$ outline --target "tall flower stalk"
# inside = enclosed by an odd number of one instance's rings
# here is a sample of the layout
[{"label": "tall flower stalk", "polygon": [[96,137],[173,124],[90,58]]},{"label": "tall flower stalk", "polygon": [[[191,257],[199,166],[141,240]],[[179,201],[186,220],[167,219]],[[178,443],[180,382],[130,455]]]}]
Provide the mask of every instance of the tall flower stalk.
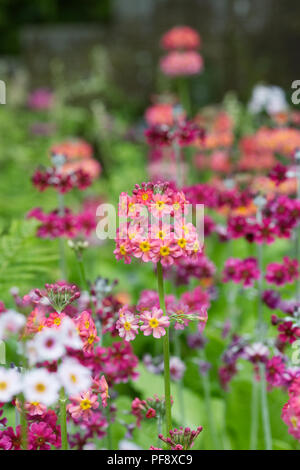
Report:
[{"label": "tall flower stalk", "polygon": [[60,421],[61,433],[61,450],[68,450],[67,426],[67,422],[66,405],[67,400],[63,386],[60,391],[59,403],[60,411],[59,417]]},{"label": "tall flower stalk", "polygon": [[[260,379],[261,407],[265,444],[266,450],[272,450],[272,442],[270,422],[267,397],[265,370],[265,365],[261,362],[259,365]],[[258,244],[257,248],[258,268],[260,273],[257,285],[258,285],[258,303],[257,310],[258,314],[257,319],[256,333],[258,340],[262,342],[265,338],[266,326],[263,320],[263,305],[262,301],[263,285],[263,244]],[[257,423],[259,412],[257,385],[254,383],[255,377],[253,379],[252,404],[252,410],[251,415],[252,419],[251,430],[251,443],[250,441],[251,448],[256,448],[257,441],[258,423]],[[265,203],[265,198],[258,196],[255,201],[257,208],[257,221],[260,225],[262,222],[262,209]]]},{"label": "tall flower stalk", "polygon": [[[164,383],[165,405],[165,418],[166,432],[168,433],[172,428],[171,405],[171,396],[170,373],[170,357],[169,334],[169,330],[167,327],[166,332],[163,338],[163,345],[164,367]],[[157,274],[158,288],[160,307],[163,311],[164,315],[166,315],[166,311],[164,291],[163,274],[162,266],[159,261],[157,264]]]}]

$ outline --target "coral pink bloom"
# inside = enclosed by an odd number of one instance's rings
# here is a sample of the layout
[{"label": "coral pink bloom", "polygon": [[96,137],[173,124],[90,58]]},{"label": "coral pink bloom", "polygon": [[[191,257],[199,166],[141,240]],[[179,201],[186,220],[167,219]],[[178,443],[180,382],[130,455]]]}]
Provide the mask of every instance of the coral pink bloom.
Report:
[{"label": "coral pink bloom", "polygon": [[41,416],[45,414],[47,410],[47,408],[44,404],[37,402],[26,402],[24,406],[25,411],[31,416]]},{"label": "coral pink bloom", "polygon": [[165,103],[157,103],[152,106],[148,107],[145,113],[145,119],[149,126],[165,125],[172,126],[174,122],[173,107],[171,104]]},{"label": "coral pink bloom", "polygon": [[153,337],[158,338],[163,337],[166,333],[165,327],[169,327],[170,323],[168,317],[164,315],[162,310],[155,307],[153,307],[151,311],[144,311],[141,315],[139,319],[145,323],[140,327],[146,337],[153,334]]},{"label": "coral pink bloom", "polygon": [[161,59],[160,64],[161,71],[166,75],[170,77],[174,77],[195,75],[201,72],[203,68],[203,60],[201,56],[198,52],[194,51],[187,51],[183,52],[175,51],[169,53]]},{"label": "coral pink bloom", "polygon": [[45,323],[47,327],[52,328],[59,328],[61,324],[63,318],[67,316],[63,313],[51,312]]},{"label": "coral pink bloom", "polygon": [[67,411],[71,414],[72,418],[76,420],[82,418],[87,419],[91,416],[93,412],[92,410],[99,408],[99,402],[97,401],[98,397],[89,390],[78,395],[74,397],[71,397],[72,404],[67,405]]},{"label": "coral pink bloom", "polygon": [[138,333],[139,326],[139,322],[137,318],[129,311],[124,312],[122,308],[120,312],[120,317],[118,321],[117,320],[116,328],[118,329],[120,338],[121,336],[126,341],[133,341]]},{"label": "coral pink bloom", "polygon": [[174,240],[161,240],[154,242],[154,247],[153,252],[152,261],[155,262],[161,261],[161,264],[165,267],[171,266],[175,262],[173,261],[181,255],[181,250]]},{"label": "coral pink bloom", "polygon": [[117,245],[116,248],[113,253],[114,253],[117,260],[119,260],[123,259],[125,264],[129,264],[131,263],[131,259],[132,249],[129,242],[127,241],[121,242],[117,241]]},{"label": "coral pink bloom", "polygon": [[141,258],[142,261],[147,262],[151,261],[153,256],[152,251],[153,253],[154,245],[155,247],[154,242],[150,239],[138,238],[134,241],[133,256],[137,258]]},{"label": "coral pink bloom", "polygon": [[169,197],[165,194],[155,194],[153,197],[153,201],[150,205],[150,210],[153,215],[158,218],[160,218],[172,212],[172,205],[171,205]]},{"label": "coral pink bloom", "polygon": [[93,381],[91,388],[94,393],[97,394],[99,393],[101,397],[102,402],[102,406],[105,407],[107,406],[107,399],[109,398],[108,389],[108,384],[103,374],[100,378],[94,378]]},{"label": "coral pink bloom", "polygon": [[161,41],[161,45],[165,50],[174,49],[196,49],[200,47],[201,41],[200,36],[197,31],[188,26],[175,26],[168,31],[162,36]]}]

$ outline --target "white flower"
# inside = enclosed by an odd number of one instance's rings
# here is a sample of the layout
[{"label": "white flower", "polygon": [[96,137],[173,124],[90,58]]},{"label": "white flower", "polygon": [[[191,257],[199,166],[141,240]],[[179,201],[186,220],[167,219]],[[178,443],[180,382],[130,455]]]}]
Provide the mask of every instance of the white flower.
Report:
[{"label": "white flower", "polygon": [[266,111],[270,115],[278,113],[287,110],[287,104],[284,92],[279,86],[274,86],[256,85],[253,90],[251,99],[248,106],[250,111],[253,113],[258,113],[262,111]]},{"label": "white flower", "polygon": [[28,361],[29,366],[32,366],[37,363],[39,359],[38,352],[35,341],[33,340],[29,340],[31,341],[27,341],[25,347],[25,354]]},{"label": "white flower", "polygon": [[13,310],[8,310],[0,316],[0,340],[4,340],[10,335],[12,335],[18,333],[22,328],[25,324],[25,316]]},{"label": "white flower", "polygon": [[41,332],[37,333],[34,339],[34,343],[36,350],[38,354],[38,361],[51,361],[56,360],[62,357],[65,353],[65,349],[59,329],[49,328],[44,328]]},{"label": "white flower", "polygon": [[0,369],[0,402],[7,402],[11,401],[13,397],[21,391],[21,385],[20,374],[17,370],[13,369],[6,369],[2,366]]},{"label": "white flower", "polygon": [[61,382],[65,389],[69,395],[75,395],[82,392],[87,390],[91,384],[91,375],[90,370],[80,364],[77,360],[71,359],[65,359],[58,369],[58,375]]},{"label": "white flower", "polygon": [[23,387],[25,398],[28,402],[35,402],[42,403],[47,406],[48,406],[56,402],[58,398],[58,393],[60,386],[55,374],[53,373],[49,373],[46,369],[40,368],[42,369],[36,369],[32,371],[27,372],[24,376]]},{"label": "white flower", "polygon": [[61,325],[59,330],[61,335],[62,343],[63,341],[64,346],[69,347],[73,349],[81,349],[83,344],[75,324],[74,323],[69,317],[64,317],[62,320]]}]

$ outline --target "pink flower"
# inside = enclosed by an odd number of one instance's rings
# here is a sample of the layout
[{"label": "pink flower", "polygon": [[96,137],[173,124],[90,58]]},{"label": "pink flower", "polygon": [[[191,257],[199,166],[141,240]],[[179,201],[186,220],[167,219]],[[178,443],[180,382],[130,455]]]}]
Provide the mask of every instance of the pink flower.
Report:
[{"label": "pink flower", "polygon": [[24,406],[25,411],[31,416],[40,416],[44,415],[47,410],[46,406],[41,403],[37,402],[26,402]]},{"label": "pink flower", "polygon": [[90,391],[86,391],[74,397],[70,398],[73,403],[67,405],[67,411],[71,414],[72,418],[76,420],[82,418],[85,420],[91,417],[93,413],[93,410],[99,407],[98,397]]},{"label": "pink flower", "polygon": [[201,43],[201,38],[197,31],[188,26],[175,26],[165,33],[161,39],[161,45],[165,50],[172,49],[195,49],[199,47]]},{"label": "pink flower", "polygon": [[156,338],[160,338],[166,334],[165,328],[170,326],[170,322],[168,317],[164,315],[162,310],[155,307],[153,307],[151,311],[145,311],[140,315],[140,320],[144,322],[140,328],[143,332],[146,337],[152,334]]},{"label": "pink flower", "polygon": [[200,73],[203,68],[203,60],[201,56],[198,52],[194,51],[186,51],[182,52],[174,51],[169,53],[161,59],[160,64],[161,71],[166,75],[170,77],[174,77],[195,75]]},{"label": "pink flower", "polygon": [[300,328],[296,327],[293,326],[293,322],[291,321],[287,321],[282,323],[278,326],[278,331],[280,332],[279,336],[279,340],[285,343],[288,342],[291,344],[298,338],[300,337]]},{"label": "pink flower", "polygon": [[50,450],[52,445],[56,445],[57,437],[52,428],[48,424],[44,422],[38,423],[33,423],[30,428],[29,435],[29,450]]},{"label": "pink flower", "polygon": [[124,338],[125,341],[133,341],[138,333],[139,325],[139,321],[128,309],[127,311],[125,306],[119,312],[120,317],[119,318],[117,322],[116,327],[119,332],[119,336],[123,338]]}]

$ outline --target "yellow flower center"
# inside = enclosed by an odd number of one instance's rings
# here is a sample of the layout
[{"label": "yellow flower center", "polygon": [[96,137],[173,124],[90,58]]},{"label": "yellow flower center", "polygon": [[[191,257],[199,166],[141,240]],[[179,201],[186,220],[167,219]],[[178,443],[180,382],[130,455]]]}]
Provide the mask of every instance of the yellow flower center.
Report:
[{"label": "yellow flower center", "polygon": [[120,245],[120,250],[119,250],[122,255],[125,255],[126,254],[126,250],[124,246],[125,245]]},{"label": "yellow flower center", "polygon": [[166,235],[164,231],[160,230],[158,233],[158,238],[162,240],[163,239],[164,239]]},{"label": "yellow flower center", "polygon": [[88,343],[91,344],[93,343],[95,339],[95,335],[90,335],[88,339]]},{"label": "yellow flower center", "polygon": [[162,210],[165,204],[165,202],[163,201],[156,201],[156,207],[158,210]]},{"label": "yellow flower center", "polygon": [[292,416],[290,419],[291,422],[294,429],[298,428],[297,427],[297,425],[298,421],[296,416]]},{"label": "yellow flower center", "polygon": [[87,399],[83,399],[85,400],[82,400],[80,404],[80,408],[83,410],[87,410],[91,408],[91,401]]},{"label": "yellow flower center", "polygon": [[180,209],[180,205],[178,202],[173,204],[173,208],[175,211]]},{"label": "yellow flower center", "polygon": [[37,383],[35,386],[35,388],[38,393],[42,393],[45,392],[46,388],[46,386],[42,383]]},{"label": "yellow flower center", "polygon": [[54,319],[54,324],[58,326],[61,324],[61,319],[57,317],[57,318]]},{"label": "yellow flower center", "polygon": [[3,391],[7,389],[7,382],[2,381],[1,383],[0,381],[0,390]]},{"label": "yellow flower center", "polygon": [[168,256],[170,252],[169,247],[167,246],[162,246],[160,249],[160,254],[163,256]]},{"label": "yellow flower center", "polygon": [[195,242],[193,246],[193,250],[195,253],[199,251],[199,243],[197,242]]},{"label": "yellow flower center", "polygon": [[130,212],[134,212],[135,208],[135,204],[133,203],[129,203],[129,206],[128,207]]},{"label": "yellow flower center", "polygon": [[72,383],[77,383],[77,378],[75,374],[70,374],[70,379]]},{"label": "yellow flower center", "polygon": [[35,402],[37,401],[29,403],[31,404],[31,405],[36,407],[39,406],[39,402]]},{"label": "yellow flower center", "polygon": [[178,240],[178,245],[182,248],[184,248],[186,245],[186,239],[182,238]]},{"label": "yellow flower center", "polygon": [[148,200],[149,196],[147,193],[143,193],[142,198],[144,201]]},{"label": "yellow flower center", "polygon": [[124,328],[126,331],[130,331],[131,330],[131,326],[130,322],[126,321],[125,323],[124,321]]},{"label": "yellow flower center", "polygon": [[141,242],[139,246],[140,246],[140,249],[144,252],[146,252],[150,250],[150,243],[146,241],[145,242]]},{"label": "yellow flower center", "polygon": [[157,328],[159,325],[159,323],[157,319],[155,318],[153,318],[149,320],[149,326],[152,328]]},{"label": "yellow flower center", "polygon": [[89,329],[90,325],[89,321],[86,321],[85,324],[85,328],[88,329]]}]

